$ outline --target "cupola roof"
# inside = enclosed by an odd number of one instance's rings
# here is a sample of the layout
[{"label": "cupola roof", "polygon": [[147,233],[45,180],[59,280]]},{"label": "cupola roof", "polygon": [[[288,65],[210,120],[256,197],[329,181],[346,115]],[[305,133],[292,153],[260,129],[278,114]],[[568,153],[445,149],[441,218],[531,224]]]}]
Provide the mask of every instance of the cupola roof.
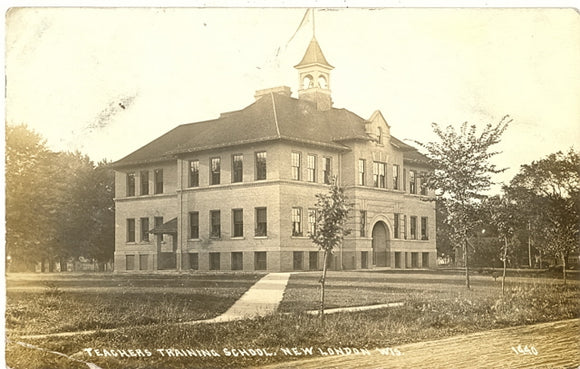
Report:
[{"label": "cupola roof", "polygon": [[295,68],[316,64],[324,66],[328,68],[333,69],[334,67],[329,64],[324,55],[315,37],[313,37],[307,49],[303,58],[300,63],[295,66]]}]

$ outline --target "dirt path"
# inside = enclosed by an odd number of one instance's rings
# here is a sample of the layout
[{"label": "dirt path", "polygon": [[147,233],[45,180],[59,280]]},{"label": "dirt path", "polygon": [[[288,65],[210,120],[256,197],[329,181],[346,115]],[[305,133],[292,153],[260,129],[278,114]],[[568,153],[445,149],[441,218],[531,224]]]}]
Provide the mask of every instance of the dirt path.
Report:
[{"label": "dirt path", "polygon": [[[580,348],[578,336],[580,329],[580,319],[569,320],[506,328],[457,336],[439,340],[402,345],[388,349],[382,347],[382,353],[378,350],[370,350],[370,355],[344,355],[324,356],[311,359],[281,363],[264,367],[269,369],[296,368],[306,369],[343,368],[387,368],[391,369],[406,368],[453,368],[457,369],[486,368],[577,368],[580,364]],[[330,348],[319,348],[328,354]],[[519,345],[524,353],[517,353]],[[313,351],[321,354],[316,347]],[[333,347],[333,352],[338,351]]]}]

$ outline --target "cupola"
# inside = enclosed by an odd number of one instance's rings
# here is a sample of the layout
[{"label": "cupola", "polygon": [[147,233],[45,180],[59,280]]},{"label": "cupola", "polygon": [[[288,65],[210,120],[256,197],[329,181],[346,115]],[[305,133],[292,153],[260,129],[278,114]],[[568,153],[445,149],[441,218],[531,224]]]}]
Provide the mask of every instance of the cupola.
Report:
[{"label": "cupola", "polygon": [[299,73],[299,86],[298,93],[299,99],[303,99],[311,101],[315,103],[318,110],[326,111],[332,107],[332,103],[330,87],[330,71],[335,68],[328,63],[316,39],[314,36],[307,49],[305,54],[300,63],[295,66]]}]

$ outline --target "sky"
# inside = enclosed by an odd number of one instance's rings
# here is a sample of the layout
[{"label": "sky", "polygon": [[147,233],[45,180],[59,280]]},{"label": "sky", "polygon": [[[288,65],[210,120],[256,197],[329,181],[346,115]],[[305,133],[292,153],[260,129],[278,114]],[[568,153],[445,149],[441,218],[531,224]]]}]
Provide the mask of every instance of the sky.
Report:
[{"label": "sky", "polygon": [[509,115],[514,119],[497,148],[502,153],[493,160],[508,171],[493,178],[499,182],[509,182],[522,165],[560,150],[580,149],[580,14],[574,9],[531,8],[527,9],[436,8],[315,9],[315,27],[310,14],[298,29],[306,10],[301,8],[32,8],[11,8],[6,14],[6,124],[25,124],[42,135],[52,150],[79,150],[95,161],[120,159],[180,124],[213,119],[223,112],[238,110],[252,103],[257,89],[286,85],[297,95],[298,75],[293,66],[299,63],[314,33],[333,70],[329,81],[335,108],[345,108],[366,119],[379,109],[391,127],[391,134],[402,140],[435,141],[431,123],[458,126],[466,121],[482,127]]}]

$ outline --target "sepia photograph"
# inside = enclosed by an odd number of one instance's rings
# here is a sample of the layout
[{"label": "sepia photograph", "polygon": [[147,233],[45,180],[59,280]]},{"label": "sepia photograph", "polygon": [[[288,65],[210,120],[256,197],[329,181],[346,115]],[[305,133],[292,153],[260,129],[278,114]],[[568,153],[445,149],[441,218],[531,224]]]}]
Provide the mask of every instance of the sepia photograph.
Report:
[{"label": "sepia photograph", "polygon": [[327,7],[314,2],[311,7],[100,7],[14,6],[5,11],[5,157],[4,364],[7,369],[212,368],[580,368],[580,12],[575,8],[462,8],[350,7],[342,3]]}]

